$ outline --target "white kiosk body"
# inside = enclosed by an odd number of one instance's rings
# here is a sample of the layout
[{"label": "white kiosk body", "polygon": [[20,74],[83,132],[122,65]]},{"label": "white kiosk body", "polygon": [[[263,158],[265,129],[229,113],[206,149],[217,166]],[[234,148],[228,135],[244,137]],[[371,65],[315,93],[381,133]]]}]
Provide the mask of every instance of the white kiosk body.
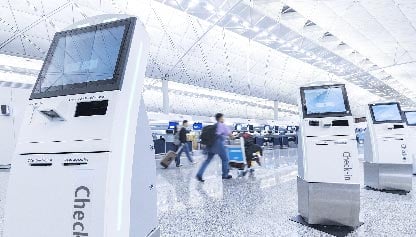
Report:
[{"label": "white kiosk body", "polygon": [[0,169],[5,169],[10,168],[11,161],[13,156],[18,136],[22,122],[24,114],[25,109],[31,92],[30,88],[25,88],[31,85],[26,85],[23,87],[16,88],[12,87],[0,87]]},{"label": "white kiosk body", "polygon": [[70,27],[66,31],[56,33],[30,98],[12,164],[5,216],[5,237],[81,237],[85,236],[98,237],[129,237],[158,236],[157,201],[155,186],[156,173],[150,129],[141,95],[148,55],[149,39],[142,23],[134,17],[123,15],[103,15],[84,20]]},{"label": "white kiosk body", "polygon": [[301,117],[299,135],[299,151],[297,187],[298,191],[298,207],[299,213],[309,224],[338,225],[355,227],[359,225],[360,199],[359,168],[358,153],[353,122],[346,90],[343,84],[309,86],[300,88],[301,99],[300,112]]},{"label": "white kiosk body", "polygon": [[368,127],[365,134],[364,147],[364,184],[369,187],[380,190],[394,190],[411,191],[412,187],[412,161],[409,154],[407,135],[407,127],[404,121],[399,103],[395,102],[389,102],[385,103],[377,103],[369,104],[369,108],[367,112],[367,117]]},{"label": "white kiosk body", "polygon": [[408,141],[409,147],[408,145],[409,152],[409,156],[413,161],[413,174],[416,174],[416,111],[405,111],[404,114],[408,128]]}]

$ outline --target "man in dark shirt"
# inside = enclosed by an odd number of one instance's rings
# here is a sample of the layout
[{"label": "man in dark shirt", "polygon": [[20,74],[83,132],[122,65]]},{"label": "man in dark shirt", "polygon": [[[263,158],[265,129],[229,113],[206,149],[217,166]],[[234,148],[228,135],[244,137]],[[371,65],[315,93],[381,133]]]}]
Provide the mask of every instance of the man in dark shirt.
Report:
[{"label": "man in dark shirt", "polygon": [[176,167],[180,167],[181,166],[180,162],[180,158],[183,151],[184,151],[189,161],[193,164],[195,164],[195,163],[190,154],[189,147],[187,142],[187,138],[186,136],[187,132],[186,128],[188,127],[188,121],[186,120],[184,120],[182,124],[182,127],[179,132],[179,139],[180,143],[179,147],[179,151],[176,158]]}]

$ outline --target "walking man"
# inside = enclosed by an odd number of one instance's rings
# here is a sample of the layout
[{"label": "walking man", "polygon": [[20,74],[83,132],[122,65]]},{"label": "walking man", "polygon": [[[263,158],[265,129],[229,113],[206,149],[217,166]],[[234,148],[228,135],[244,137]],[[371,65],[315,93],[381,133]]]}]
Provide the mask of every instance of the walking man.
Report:
[{"label": "walking man", "polygon": [[191,164],[195,164],[197,162],[194,162],[194,161],[190,154],[189,146],[187,140],[187,135],[186,137],[187,132],[186,128],[188,127],[188,122],[189,121],[185,120],[182,122],[182,126],[179,132],[179,143],[180,141],[179,147],[180,151],[178,153],[175,162],[176,160],[176,167],[178,167],[182,166],[180,163],[180,159],[182,152],[186,152],[185,153],[188,159]]},{"label": "walking man", "polygon": [[206,169],[210,163],[213,157],[217,154],[221,158],[222,164],[222,179],[230,179],[233,177],[229,173],[229,161],[226,153],[225,142],[226,137],[234,138],[230,130],[224,123],[224,115],[218,112],[215,116],[216,122],[217,120],[216,127],[216,134],[215,141],[213,145],[207,148],[207,158],[202,164],[196,176],[197,180],[204,183],[203,175]]}]

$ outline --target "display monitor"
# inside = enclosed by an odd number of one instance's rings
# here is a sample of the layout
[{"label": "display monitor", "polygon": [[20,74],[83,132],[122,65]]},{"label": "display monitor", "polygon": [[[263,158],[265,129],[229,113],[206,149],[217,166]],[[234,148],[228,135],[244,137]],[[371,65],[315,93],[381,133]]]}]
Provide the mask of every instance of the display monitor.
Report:
[{"label": "display monitor", "polygon": [[270,131],[271,129],[270,130],[270,125],[265,125],[264,128],[265,131]]},{"label": "display monitor", "polygon": [[193,130],[198,131],[202,130],[202,126],[203,128],[202,123],[194,123],[193,126]]},{"label": "display monitor", "polygon": [[252,125],[248,125],[248,129],[249,131],[253,131],[254,130],[254,126]]},{"label": "display monitor", "polygon": [[241,124],[237,124],[236,126],[235,124],[235,130],[237,131],[241,131],[242,129],[242,125]]},{"label": "display monitor", "polygon": [[178,123],[176,122],[169,122],[168,129],[173,129],[171,130],[176,129],[174,128],[178,126]]},{"label": "display monitor", "polygon": [[302,104],[303,115],[305,118],[322,117],[334,117],[347,116],[351,115],[349,103],[345,87],[345,85],[341,84],[334,85],[329,85],[306,87],[302,87],[300,88]]},{"label": "display monitor", "polygon": [[128,18],[122,20],[60,32],[56,33],[41,70],[31,96],[31,99],[77,94],[88,93],[121,89],[122,79],[130,45],[134,23],[136,18]]},{"label": "display monitor", "polygon": [[274,131],[277,133],[279,130],[279,126],[274,126]]},{"label": "display monitor", "polygon": [[406,120],[408,126],[416,126],[416,111],[408,111],[404,112]]},{"label": "display monitor", "polygon": [[391,102],[393,103],[389,103],[371,104],[369,105],[372,118],[374,123],[399,123],[403,122],[401,111],[399,103],[395,102]]}]

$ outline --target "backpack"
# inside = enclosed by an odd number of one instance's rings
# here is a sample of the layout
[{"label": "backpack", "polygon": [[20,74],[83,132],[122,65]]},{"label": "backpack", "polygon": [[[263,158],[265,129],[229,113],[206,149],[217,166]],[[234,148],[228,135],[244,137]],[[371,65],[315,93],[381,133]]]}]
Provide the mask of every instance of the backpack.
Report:
[{"label": "backpack", "polygon": [[204,127],[202,130],[200,137],[200,143],[207,146],[208,147],[210,147],[214,145],[216,138],[217,134],[216,136],[217,125],[215,124],[213,125],[209,125]]}]

